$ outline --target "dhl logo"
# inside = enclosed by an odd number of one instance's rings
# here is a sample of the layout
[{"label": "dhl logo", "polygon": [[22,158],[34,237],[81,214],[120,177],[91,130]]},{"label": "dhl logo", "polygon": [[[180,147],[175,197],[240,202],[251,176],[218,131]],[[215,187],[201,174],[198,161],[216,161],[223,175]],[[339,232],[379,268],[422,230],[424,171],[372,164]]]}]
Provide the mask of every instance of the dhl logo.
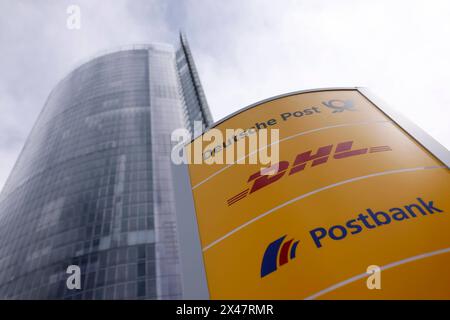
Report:
[{"label": "dhl logo", "polygon": [[317,152],[313,155],[313,150],[311,150],[298,154],[295,158],[291,167],[289,161],[281,161],[269,167],[250,175],[247,182],[253,182],[252,186],[237,194],[227,200],[228,207],[230,206],[248,196],[248,195],[258,191],[279,180],[288,173],[289,176],[300,172],[306,169],[308,163],[311,163],[311,167],[313,167],[324,164],[331,158],[338,160],[370,153],[375,153],[393,150],[387,145],[381,146],[377,146],[366,148],[356,149],[352,149],[354,141],[346,141],[337,144],[333,154],[333,144],[318,148]]}]

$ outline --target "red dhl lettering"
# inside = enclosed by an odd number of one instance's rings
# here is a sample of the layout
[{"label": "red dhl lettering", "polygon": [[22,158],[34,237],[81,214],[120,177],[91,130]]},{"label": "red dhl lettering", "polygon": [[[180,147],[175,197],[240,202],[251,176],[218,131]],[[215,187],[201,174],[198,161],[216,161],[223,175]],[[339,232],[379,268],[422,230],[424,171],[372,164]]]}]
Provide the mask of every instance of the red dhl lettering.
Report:
[{"label": "red dhl lettering", "polygon": [[352,149],[353,145],[353,141],[346,141],[337,144],[333,153],[332,154],[333,144],[321,147],[313,155],[313,150],[311,150],[298,154],[295,158],[291,167],[289,161],[281,161],[269,167],[250,175],[247,182],[253,182],[252,186],[240,192],[227,200],[229,206],[241,200],[247,196],[278,181],[285,176],[287,172],[289,176],[300,172],[306,169],[308,164],[310,163],[312,168],[313,167],[324,164],[331,158],[338,160],[369,153],[383,152],[393,150],[388,146],[377,146],[368,148]]}]

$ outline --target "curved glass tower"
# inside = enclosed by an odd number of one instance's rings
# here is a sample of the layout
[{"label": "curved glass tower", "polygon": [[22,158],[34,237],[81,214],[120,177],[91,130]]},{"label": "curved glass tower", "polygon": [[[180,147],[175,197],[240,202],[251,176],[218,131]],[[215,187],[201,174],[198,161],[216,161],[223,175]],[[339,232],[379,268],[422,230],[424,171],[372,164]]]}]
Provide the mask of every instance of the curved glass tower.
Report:
[{"label": "curved glass tower", "polygon": [[[0,196],[0,299],[170,299],[182,297],[170,157],[171,146],[170,133],[176,128],[191,127],[196,119],[209,126],[212,120],[186,40],[181,36],[178,50],[170,46],[156,44],[130,47],[95,58],[77,68],[61,81],[51,93],[38,119]],[[69,265],[78,265],[81,271],[81,289],[67,289],[66,282],[69,276],[66,272]]]}]

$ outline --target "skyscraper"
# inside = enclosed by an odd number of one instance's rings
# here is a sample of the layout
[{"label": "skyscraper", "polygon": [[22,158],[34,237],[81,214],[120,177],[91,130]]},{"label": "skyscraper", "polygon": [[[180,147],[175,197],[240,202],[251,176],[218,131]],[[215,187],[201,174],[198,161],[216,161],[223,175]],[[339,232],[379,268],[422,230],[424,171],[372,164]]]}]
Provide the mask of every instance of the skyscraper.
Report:
[{"label": "skyscraper", "polygon": [[[169,299],[182,297],[170,155],[171,148],[170,133],[176,128],[185,127],[192,128],[195,119],[209,125],[212,120],[186,39],[181,35],[178,49],[160,43],[127,47],[95,58],[77,68],[65,77],[50,94],[0,195],[0,299]],[[80,266],[81,273],[81,290],[69,290],[66,285],[68,265]]]}]

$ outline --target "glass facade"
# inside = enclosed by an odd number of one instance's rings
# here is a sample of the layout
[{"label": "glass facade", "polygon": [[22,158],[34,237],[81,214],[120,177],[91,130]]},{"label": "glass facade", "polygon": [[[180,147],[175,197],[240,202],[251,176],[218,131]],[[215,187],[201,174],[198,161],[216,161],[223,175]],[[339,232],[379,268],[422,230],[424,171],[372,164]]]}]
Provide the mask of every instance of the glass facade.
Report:
[{"label": "glass facade", "polygon": [[[0,299],[166,299],[181,298],[182,294],[170,158],[171,145],[170,134],[173,129],[191,125],[190,113],[197,107],[198,119],[208,125],[212,120],[205,100],[201,103],[195,98],[195,91],[201,88],[193,65],[181,71],[179,60],[188,53],[181,43],[178,51],[166,45],[149,45],[120,50],[93,59],[74,70],[56,86],[50,95],[38,119],[0,196]],[[78,265],[81,270],[81,290],[67,289],[66,282],[69,276],[66,272],[68,265]],[[186,93],[194,94],[185,98]]]},{"label": "glass facade", "polygon": [[204,125],[206,127],[213,123],[213,120],[198,76],[193,58],[187,41],[184,35],[180,34],[180,46],[176,53],[177,64],[183,96],[185,101],[185,115],[186,127],[194,134],[194,121],[201,121]]}]

